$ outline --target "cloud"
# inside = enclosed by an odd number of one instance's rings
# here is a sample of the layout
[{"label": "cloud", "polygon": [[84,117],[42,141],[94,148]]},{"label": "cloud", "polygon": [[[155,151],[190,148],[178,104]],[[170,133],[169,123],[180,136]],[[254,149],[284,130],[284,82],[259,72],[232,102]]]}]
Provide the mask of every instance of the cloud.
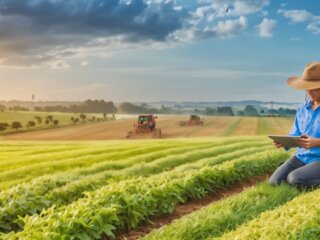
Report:
[{"label": "cloud", "polygon": [[259,30],[259,33],[260,37],[264,38],[268,38],[273,36],[273,34],[272,32],[275,27],[277,23],[277,21],[271,19],[265,18],[264,18],[262,22],[258,25],[257,26]]},{"label": "cloud", "polygon": [[202,5],[196,9],[196,15],[201,19],[206,19],[210,21],[216,18],[229,17],[237,17],[241,16],[255,13],[261,11],[264,7],[269,5],[269,0],[214,0],[216,1],[208,0],[201,0],[200,2]]},{"label": "cloud", "polygon": [[199,29],[195,27],[176,33],[174,37],[177,41],[183,41],[188,42],[202,39],[219,38],[226,38],[233,37],[236,35],[241,33],[246,30],[248,26],[248,22],[246,17],[242,16],[241,15],[238,19],[230,20],[220,21],[215,25],[211,27],[206,27],[203,29]]},{"label": "cloud", "polygon": [[315,20],[317,21],[314,21],[308,24],[307,29],[308,30],[312,31],[314,34],[320,34],[320,20]]},{"label": "cloud", "polygon": [[279,8],[278,13],[283,15],[283,16],[291,21],[291,22],[296,23],[300,23],[307,22],[308,24],[306,28],[306,29],[311,31],[315,34],[320,34],[320,16],[314,15],[309,12],[305,10],[288,10],[280,9]]},{"label": "cloud", "polygon": [[14,65],[31,66],[52,61],[56,62],[62,58],[71,57],[78,54],[78,52],[69,52],[68,55],[60,55],[64,50],[74,48],[87,47],[87,43],[92,42],[93,39],[120,36],[123,42],[136,43],[147,41],[162,42],[166,41],[169,35],[177,30],[184,28],[186,19],[190,17],[188,11],[183,8],[178,6],[172,1],[155,1],[133,0],[129,1],[121,0],[71,0],[67,1],[59,0],[0,0],[0,48],[1,54],[0,59],[3,64]]},{"label": "cloud", "polygon": [[279,8],[278,13],[283,15],[286,18],[292,21],[293,22],[305,22],[314,18],[314,16],[307,11],[305,10],[288,10],[280,9]]},{"label": "cloud", "polygon": [[214,29],[206,29],[206,32],[210,32],[211,31],[216,32],[219,36],[228,37],[233,36],[247,29],[248,23],[247,18],[243,17],[245,16],[240,16],[239,19],[233,20],[219,21],[217,25]]},{"label": "cloud", "polygon": [[69,67],[68,60],[72,58],[84,58],[90,56],[96,56],[109,57],[119,50],[143,48],[162,48],[182,42],[188,42],[206,38],[231,37],[241,33],[247,29],[248,23],[246,15],[256,13],[260,11],[269,4],[269,0],[201,0],[195,3],[192,8],[188,8],[189,4],[176,0],[45,0],[0,0],[0,65],[31,67],[47,66],[51,68],[64,68]]}]

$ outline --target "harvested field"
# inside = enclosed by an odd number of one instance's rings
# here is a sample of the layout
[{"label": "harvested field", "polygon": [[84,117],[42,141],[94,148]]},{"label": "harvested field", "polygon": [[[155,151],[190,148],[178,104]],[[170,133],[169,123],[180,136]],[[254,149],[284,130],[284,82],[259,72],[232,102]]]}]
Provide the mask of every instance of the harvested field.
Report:
[{"label": "harvested field", "polygon": [[[292,118],[241,117],[204,117],[204,126],[199,126],[179,127],[179,121],[188,119],[188,116],[167,116],[159,116],[157,126],[162,129],[162,138],[189,138],[208,137],[227,136],[279,134],[286,134],[290,130],[293,120]],[[128,130],[133,128],[133,124],[136,118],[129,118],[114,121],[97,123],[53,129],[13,134],[1,137],[2,140],[99,140],[120,139],[124,139]]]}]

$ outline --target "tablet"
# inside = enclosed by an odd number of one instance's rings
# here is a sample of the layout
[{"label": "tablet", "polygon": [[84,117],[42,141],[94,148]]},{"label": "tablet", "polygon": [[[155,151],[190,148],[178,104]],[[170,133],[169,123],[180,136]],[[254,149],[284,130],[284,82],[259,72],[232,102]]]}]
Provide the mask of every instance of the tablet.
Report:
[{"label": "tablet", "polygon": [[274,140],[274,141],[283,145],[283,147],[299,147],[299,145],[294,141],[301,138],[300,136],[296,136],[280,135],[271,135],[268,137]]}]

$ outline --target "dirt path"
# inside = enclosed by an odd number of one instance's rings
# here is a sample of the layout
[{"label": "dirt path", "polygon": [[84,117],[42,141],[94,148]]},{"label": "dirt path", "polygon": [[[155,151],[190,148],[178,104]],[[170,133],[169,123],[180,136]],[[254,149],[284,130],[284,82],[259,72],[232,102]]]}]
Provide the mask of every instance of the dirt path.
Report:
[{"label": "dirt path", "polygon": [[135,240],[140,238],[146,235],[153,230],[161,227],[168,224],[172,223],[174,220],[179,219],[188,214],[192,213],[192,212],[207,206],[212,203],[223,199],[239,193],[248,188],[260,182],[265,181],[268,177],[268,175],[264,175],[262,176],[257,176],[252,178],[248,180],[243,181],[230,186],[225,189],[220,190],[217,192],[211,193],[205,197],[201,199],[192,201],[188,203],[179,205],[177,206],[172,214],[167,215],[151,219],[153,223],[145,223],[141,226],[127,233],[118,236],[116,239],[121,240]]}]

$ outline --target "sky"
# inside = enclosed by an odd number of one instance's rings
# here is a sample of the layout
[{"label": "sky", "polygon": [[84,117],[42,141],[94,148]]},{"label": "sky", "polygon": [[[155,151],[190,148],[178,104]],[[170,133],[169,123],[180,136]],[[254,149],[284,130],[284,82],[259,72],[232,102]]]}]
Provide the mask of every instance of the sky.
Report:
[{"label": "sky", "polygon": [[0,100],[30,100],[33,93],[37,100],[51,100],[67,101],[93,99],[102,99],[115,102],[132,101],[144,102],[159,101],[226,101],[251,100],[297,102],[303,101],[305,92],[290,88],[286,83],[288,76],[301,76],[306,63],[320,60],[320,3],[312,0],[190,0],[0,0]]}]

